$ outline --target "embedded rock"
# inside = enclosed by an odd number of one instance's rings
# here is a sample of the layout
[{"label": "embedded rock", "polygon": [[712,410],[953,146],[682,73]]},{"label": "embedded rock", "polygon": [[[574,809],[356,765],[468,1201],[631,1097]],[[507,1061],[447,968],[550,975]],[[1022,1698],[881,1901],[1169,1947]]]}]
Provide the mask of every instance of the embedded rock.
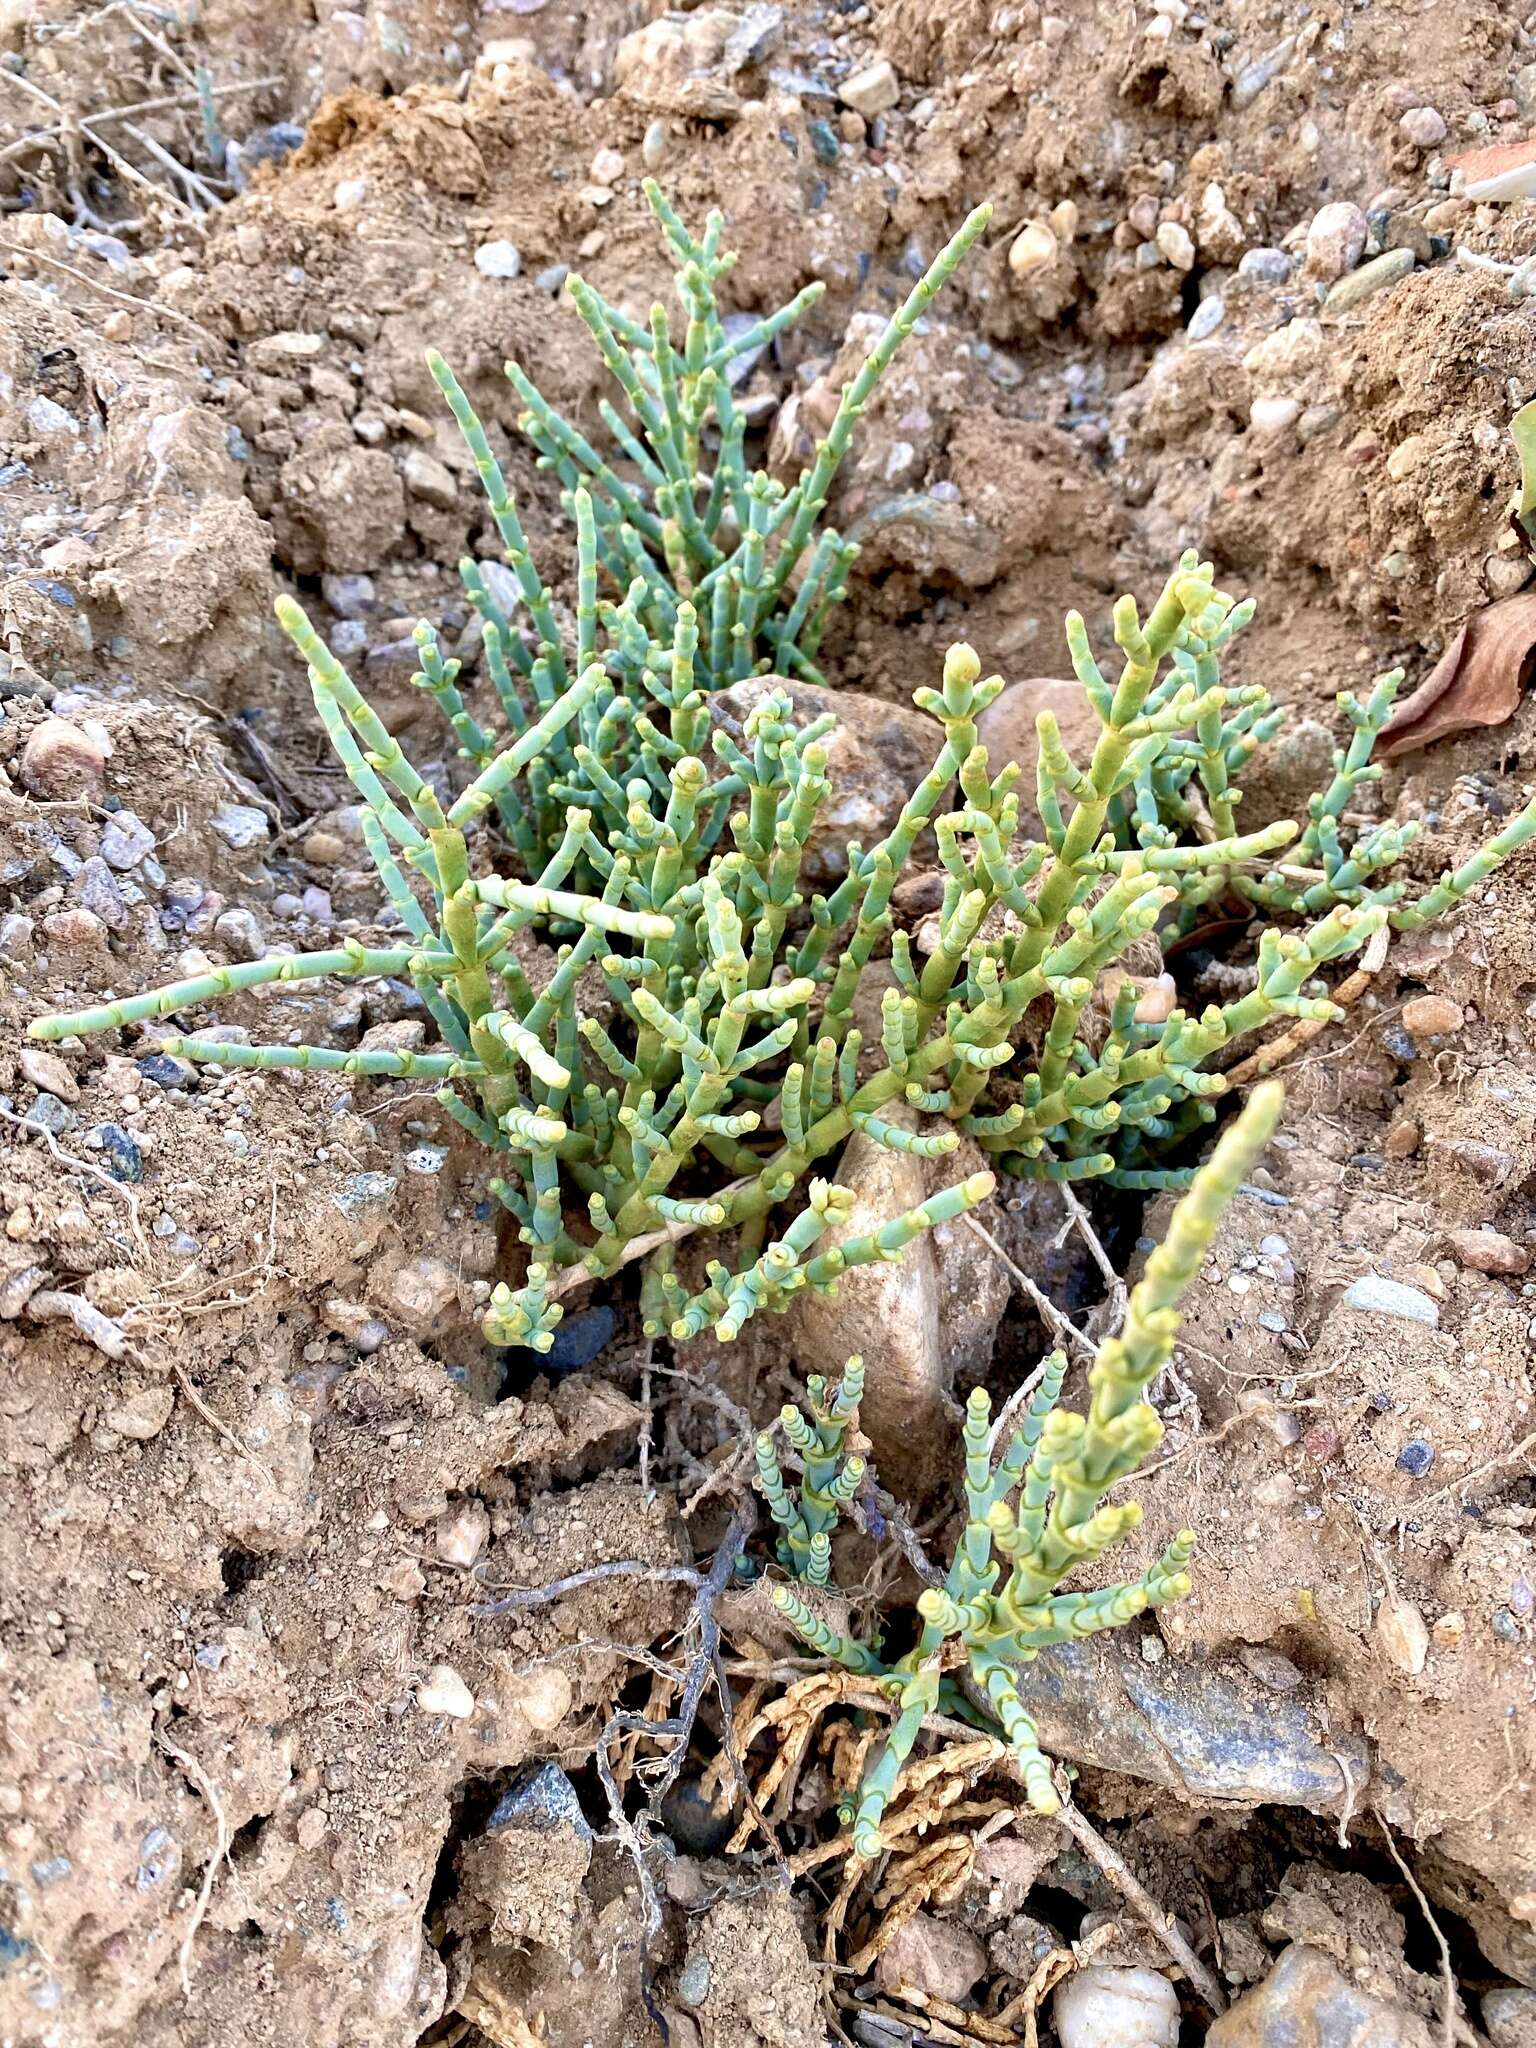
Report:
[{"label": "embedded rock", "polygon": [[1327,1956],[1299,1942],[1286,1949],[1265,1979],[1213,2023],[1206,2036],[1207,2048],[1430,2048],[1431,2030],[1416,2013],[1358,1990]]}]

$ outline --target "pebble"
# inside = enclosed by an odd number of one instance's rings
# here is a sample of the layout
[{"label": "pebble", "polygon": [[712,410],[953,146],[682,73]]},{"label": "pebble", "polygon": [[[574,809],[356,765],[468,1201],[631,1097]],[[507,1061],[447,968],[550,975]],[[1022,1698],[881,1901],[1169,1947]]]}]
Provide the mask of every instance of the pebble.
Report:
[{"label": "pebble", "polygon": [[441,1172],[448,1155],[446,1147],[428,1144],[424,1144],[413,1149],[404,1155],[403,1163],[406,1171],[414,1175],[425,1177],[435,1176]]},{"label": "pebble", "polygon": [[541,1357],[540,1363],[546,1369],[571,1371],[583,1369],[596,1359],[612,1339],[617,1329],[617,1316],[613,1309],[605,1305],[597,1305],[565,1316],[556,1330],[550,1350]]},{"label": "pebble", "polygon": [[[657,119],[649,124],[642,139],[641,150],[642,161],[646,169],[655,171],[666,157],[667,129],[664,121]],[[811,127],[813,149],[816,148],[816,127],[826,125],[813,123]]]},{"label": "pebble", "polygon": [[443,1562],[466,1569],[474,1564],[488,1545],[490,1536],[490,1520],[488,1511],[480,1500],[468,1500],[447,1511],[439,1518],[435,1532],[435,1546],[438,1556]]},{"label": "pebble", "polygon": [[1182,272],[1191,271],[1195,262],[1195,246],[1189,231],[1177,222],[1163,221],[1157,228],[1153,238],[1158,251],[1172,267]]},{"label": "pebble", "polygon": [[881,57],[849,76],[838,89],[838,96],[843,104],[868,120],[895,107],[900,99],[900,89],[895,69],[888,59]]},{"label": "pebble", "polygon": [[74,907],[48,915],[43,922],[43,929],[51,945],[63,951],[84,953],[95,950],[105,939],[105,929],[100,920],[83,907]]},{"label": "pebble", "polygon": [[140,1148],[130,1134],[119,1125],[108,1123],[94,1127],[88,1135],[87,1143],[105,1153],[107,1170],[113,1179],[120,1183],[136,1184],[142,1181],[144,1169]]},{"label": "pebble", "polygon": [[1058,252],[1057,238],[1050,228],[1039,222],[1031,222],[1025,226],[1012,243],[1009,253],[1009,270],[1016,276],[1026,276],[1055,262]]},{"label": "pebble", "polygon": [[1304,1683],[1304,1674],[1288,1657],[1263,1645],[1247,1645],[1239,1653],[1239,1660],[1254,1679],[1268,1690],[1283,1693],[1294,1691]]},{"label": "pebble", "polygon": [[129,1395],[105,1412],[103,1419],[106,1426],[120,1436],[139,1442],[149,1442],[164,1429],[174,1409],[175,1395],[170,1387],[146,1387]]},{"label": "pebble", "polygon": [[1175,2048],[1179,2031],[1179,2004],[1174,1986],[1157,1971],[1143,1966],[1123,1967],[1093,1965],[1076,1972],[1055,1990],[1052,2011],[1060,2048]]},{"label": "pebble", "polygon": [[697,1954],[686,1961],[677,1979],[677,1999],[685,2007],[699,2007],[707,2000],[712,1980],[712,1969],[709,1957]]},{"label": "pebble", "polygon": [[[419,445],[407,452],[401,468],[406,488],[411,495],[440,510],[451,510],[457,505],[459,497],[457,485],[447,466]],[[405,642],[405,651],[414,662],[415,650],[410,642]]]},{"label": "pebble", "polygon": [[369,631],[366,622],[354,620],[342,620],[333,627],[328,637],[328,643],[333,653],[343,660],[350,659],[363,652],[368,643]]},{"label": "pebble", "polygon": [[1401,1013],[1401,1023],[1414,1038],[1445,1036],[1459,1031],[1464,1023],[1464,1014],[1460,1005],[1445,997],[1434,995],[1415,997],[1405,1004]]},{"label": "pebble", "polygon": [[1416,259],[1411,249],[1393,248],[1372,259],[1333,286],[1323,301],[1324,313],[1337,313],[1349,310],[1377,292],[1395,284],[1415,268]]},{"label": "pebble", "polygon": [[1384,1599],[1376,1617],[1375,1630],[1384,1652],[1394,1666],[1409,1675],[1417,1676],[1423,1671],[1429,1648],[1429,1632],[1422,1613],[1415,1604],[1398,1596],[1390,1595]]},{"label": "pebble", "polygon": [[625,162],[622,152],[609,146],[599,150],[591,161],[589,173],[595,182],[606,185],[614,185],[625,173]]},{"label": "pebble", "polygon": [[18,1064],[22,1077],[40,1091],[48,1093],[67,1104],[73,1104],[79,1100],[79,1087],[63,1058],[36,1046],[26,1045],[19,1054]]},{"label": "pebble", "polygon": [[824,120],[816,120],[808,123],[808,132],[814,154],[818,162],[829,166],[837,161],[840,151],[839,139],[831,124]]},{"label": "pebble", "polygon": [[1250,412],[1250,425],[1255,431],[1271,434],[1284,432],[1298,421],[1302,410],[1300,401],[1295,398],[1273,396],[1254,399]]},{"label": "pebble", "polygon": [[1395,1462],[1398,1467],[1416,1479],[1426,1476],[1435,1462],[1435,1451],[1433,1445],[1425,1439],[1415,1438],[1408,1441],[1399,1452]]},{"label": "pebble", "polygon": [[574,1702],[574,1690],[569,1676],[556,1665],[544,1665],[527,1672],[510,1683],[506,1690],[507,1703],[520,1713],[532,1728],[545,1733],[553,1731],[568,1715]]},{"label": "pebble", "polygon": [[581,1842],[590,1845],[594,1838],[574,1786],[557,1764],[545,1763],[529,1770],[503,1794],[484,1825],[489,1835],[509,1826],[531,1826],[540,1830],[558,1826],[569,1828]]},{"label": "pebble", "polygon": [[1453,1230],[1447,1233],[1447,1241],[1458,1262],[1464,1267],[1484,1274],[1517,1275],[1526,1272],[1531,1262],[1530,1250],[1509,1237],[1489,1228]]},{"label": "pebble", "polygon": [[232,849],[238,851],[246,850],[268,840],[270,828],[266,813],[253,805],[226,804],[213,811],[209,821],[212,831]]},{"label": "pebble", "polygon": [[139,1074],[146,1080],[167,1091],[196,1089],[199,1077],[193,1064],[179,1057],[161,1053],[142,1056],[136,1063]]},{"label": "pebble", "polygon": [[536,275],[534,282],[537,288],[552,294],[560,290],[570,274],[570,265],[562,263],[557,263],[549,266]]},{"label": "pebble", "polygon": [[326,603],[339,619],[354,621],[361,619],[373,611],[376,605],[376,587],[372,578],[362,573],[337,573],[321,575],[321,590]]},{"label": "pebble", "polygon": [[1292,257],[1281,249],[1259,245],[1244,252],[1237,265],[1239,275],[1255,277],[1267,282],[1282,283],[1288,280],[1294,267]]},{"label": "pebble", "polygon": [[1404,137],[1417,148],[1426,149],[1434,148],[1446,139],[1448,131],[1444,117],[1433,106],[1422,106],[1408,111],[1400,118],[1399,127]]},{"label": "pebble", "polygon": [[1186,331],[1188,339],[1193,342],[1197,342],[1213,334],[1225,318],[1225,304],[1220,294],[1212,294],[1201,301],[1188,323]]},{"label": "pebble", "polygon": [[418,1687],[416,1695],[417,1705],[424,1713],[446,1715],[455,1719],[468,1719],[475,1711],[474,1695],[460,1674],[450,1665],[440,1664],[433,1667]]},{"label": "pebble", "polygon": [[477,271],[489,278],[508,280],[517,278],[521,272],[522,260],[520,249],[508,239],[498,239],[481,245],[476,249],[474,260]]},{"label": "pebble", "polygon": [[32,794],[44,800],[98,799],[104,786],[106,754],[84,730],[61,717],[49,716],[34,729],[22,751],[20,774],[23,784]]},{"label": "pebble", "polygon": [[1354,269],[1364,251],[1368,233],[1366,215],[1356,203],[1338,200],[1321,208],[1308,228],[1306,239],[1306,268],[1315,278],[1331,283]]},{"label": "pebble", "polygon": [[906,1985],[955,2006],[965,1999],[988,1966],[987,1950],[965,1925],[919,1911],[904,1921],[879,1958],[875,1978],[882,1990],[895,1995]]},{"label": "pebble", "polygon": [[100,845],[100,857],[114,870],[125,871],[133,869],[148,855],[153,853],[157,842],[153,833],[131,810],[123,809],[111,815],[103,827]]},{"label": "pebble", "polygon": [[71,893],[80,906],[95,917],[110,931],[120,930],[127,920],[127,906],[115,875],[99,855],[86,859],[72,885]]},{"label": "pebble", "polygon": [[388,1173],[373,1171],[351,1175],[334,1198],[335,1204],[348,1219],[355,1219],[387,1203],[394,1195],[399,1185],[397,1177]]},{"label": "pebble", "polygon": [[40,1092],[25,1113],[22,1122],[57,1136],[73,1128],[78,1121],[76,1111],[52,1093]]},{"label": "pebble", "polygon": [[302,843],[301,852],[304,859],[312,864],[327,867],[336,865],[346,856],[346,843],[338,834],[322,829],[318,829],[308,834]]},{"label": "pebble", "polygon": [[1376,1274],[1365,1274],[1351,1284],[1343,1297],[1345,1305],[1364,1313],[1386,1315],[1435,1328],[1439,1326],[1439,1309],[1431,1297],[1420,1289]]},{"label": "pebble", "polygon": [[258,961],[265,956],[266,948],[261,926],[253,911],[242,906],[223,911],[214,921],[213,934],[235,959],[243,961]]}]

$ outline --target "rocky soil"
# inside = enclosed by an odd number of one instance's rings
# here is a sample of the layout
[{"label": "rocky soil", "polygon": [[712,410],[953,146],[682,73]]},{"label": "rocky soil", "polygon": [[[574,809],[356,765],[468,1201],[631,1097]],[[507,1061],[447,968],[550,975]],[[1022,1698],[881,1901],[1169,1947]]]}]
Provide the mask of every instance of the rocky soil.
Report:
[{"label": "rocky soil", "polygon": [[[190,1066],[149,1027],[58,1049],[23,1046],[33,1015],[217,964],[371,934],[381,911],[357,822],[270,604],[295,589],[421,761],[453,762],[411,680],[415,620],[467,635],[458,558],[495,556],[494,532],[422,357],[440,347],[481,407],[562,601],[573,545],[499,366],[514,355],[562,408],[593,421],[604,373],[559,287],[575,265],[611,300],[644,310],[667,275],[638,181],[653,169],[685,216],[728,214],[734,308],[756,316],[820,279],[814,312],[749,369],[740,394],[776,466],[794,468],[872,333],[971,204],[994,202],[990,231],[879,391],[832,509],[864,549],[823,655],[848,704],[844,785],[877,805],[910,693],[962,635],[1012,682],[987,742],[1028,759],[1033,708],[1061,702],[1061,614],[1077,605],[1101,642],[1116,592],[1147,594],[1191,543],[1260,604],[1232,669],[1295,708],[1252,788],[1258,818],[1289,815],[1328,772],[1343,690],[1398,662],[1419,682],[1471,616],[1524,590],[1509,416],[1534,393],[1521,142],[1536,116],[1536,20],[1512,5],[1194,0],[723,6],[649,17],[639,5],[106,7],[56,0],[0,16],[0,1375],[0,2043],[383,2048],[957,2042],[1099,2044],[1536,2041],[1536,1417],[1531,1380],[1536,1248],[1536,860],[1521,857],[1448,923],[1395,944],[1346,1021],[1292,1059],[1284,1131],[1224,1224],[1160,1398],[1168,1447],[1140,1487],[1149,1556],[1187,1523],[1201,1539],[1195,1594],[1096,1654],[1064,1652],[1031,1672],[1045,1740],[1079,1767],[1078,1805],[1177,1927],[1230,2009],[1221,2018],[1084,1840],[1031,1817],[996,1759],[935,1740],[935,1811],[878,1883],[845,1892],[835,1809],[868,1731],[839,1701],[792,1695],[804,1747],[761,1836],[734,1797],[713,1690],[647,1819],[672,1743],[635,1727],[677,1712],[698,1638],[687,1581],[726,1540],[748,1438],[814,1364],[881,1347],[1006,1395],[1045,1342],[1005,1263],[957,1224],[817,1317],[653,1355],[623,1288],[569,1316],[550,1361],[488,1356],[478,1313],[507,1256],[475,1146],[410,1084]],[[1394,755],[1372,802],[1425,824],[1410,866],[1430,878],[1525,801],[1534,711],[1519,696],[1531,634],[1508,655],[1499,717]],[[382,981],[253,991],[209,1015],[227,1033],[364,1047],[422,1042],[414,990]],[[720,1602],[737,1730],[759,1789],[785,1733],[755,1720],[807,1676],[747,1593]],[[1103,1297],[1095,1265],[1058,1205],[1009,1191],[981,1218],[1005,1254],[1075,1314]],[[869,1612],[907,1606],[917,1585],[897,1546],[852,1533],[838,1571]],[[937,1437],[883,1473],[936,1553],[953,1510]],[[1160,1231],[1164,1210],[1117,1199],[1092,1213],[1122,1268]],[[617,1559],[655,1568],[487,1617],[476,1606]],[[1209,1001],[1238,969],[1208,949],[1168,961],[1182,991]],[[887,1154],[839,1170],[889,1214]]]}]

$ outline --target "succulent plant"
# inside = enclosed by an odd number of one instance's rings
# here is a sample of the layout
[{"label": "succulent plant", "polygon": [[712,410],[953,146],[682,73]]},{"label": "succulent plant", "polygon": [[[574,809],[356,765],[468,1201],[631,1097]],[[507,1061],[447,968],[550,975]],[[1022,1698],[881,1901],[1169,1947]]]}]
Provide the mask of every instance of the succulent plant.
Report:
[{"label": "succulent plant", "polygon": [[[880,1821],[925,1718],[938,1708],[1000,1726],[1016,1757],[1030,1803],[1040,1813],[1054,1813],[1061,1803],[1034,1724],[1021,1703],[1012,1669],[1050,1646],[1124,1624],[1187,1593],[1195,1536],[1184,1529],[1139,1579],[1082,1592],[1056,1590],[1072,1568],[1102,1555],[1139,1525],[1142,1511],[1133,1500],[1106,1505],[1106,1496],[1156,1449],[1164,1431],[1146,1392],[1173,1354],[1181,1299],[1196,1275],[1223,1211],[1275,1128],[1283,1091],[1272,1081],[1257,1088],[1176,1206],[1166,1235],[1130,1296],[1123,1330],[1100,1344],[1088,1374],[1089,1406],[1083,1415],[1059,1405],[1066,1356],[1051,1353],[1023,1421],[992,1462],[989,1397],[980,1389],[970,1395],[964,1424],[966,1517],[944,1585],[919,1595],[920,1634],[910,1651],[896,1659],[829,1626],[790,1584],[773,1585],[774,1603],[809,1648],[870,1679],[891,1697],[896,1711],[891,1733],[862,1781],[854,1825],[854,1851],[866,1859],[881,1852]],[[813,1426],[786,1408],[784,1426],[806,1463],[800,1507],[789,1502],[769,1438],[758,1441],[759,1484],[784,1532],[780,1562],[812,1587],[828,1584],[831,1528],[862,1474],[836,1457],[854,1417],[860,1378],[854,1360],[836,1396],[812,1389]]]}]

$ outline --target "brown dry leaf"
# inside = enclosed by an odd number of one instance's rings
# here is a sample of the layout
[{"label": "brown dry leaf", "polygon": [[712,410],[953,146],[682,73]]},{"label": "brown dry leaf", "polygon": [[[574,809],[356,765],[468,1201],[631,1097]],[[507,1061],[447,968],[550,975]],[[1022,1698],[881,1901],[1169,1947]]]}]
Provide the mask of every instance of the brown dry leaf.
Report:
[{"label": "brown dry leaf", "polygon": [[1386,759],[1426,746],[1443,737],[1506,722],[1517,708],[1536,653],[1536,594],[1535,590],[1517,593],[1473,614],[1465,621],[1431,672],[1410,696],[1397,705],[1384,730],[1380,756]]}]

